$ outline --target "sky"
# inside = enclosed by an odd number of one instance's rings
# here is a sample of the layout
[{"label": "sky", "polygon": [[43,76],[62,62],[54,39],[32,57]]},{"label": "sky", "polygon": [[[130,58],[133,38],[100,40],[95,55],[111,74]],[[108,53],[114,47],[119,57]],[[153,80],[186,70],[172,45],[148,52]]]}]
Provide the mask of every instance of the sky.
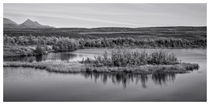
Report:
[{"label": "sky", "polygon": [[56,27],[85,27],[89,28],[96,27],[142,27],[165,26],[207,26],[207,4],[148,4],[134,3],[122,4],[124,3],[119,4],[107,3],[108,4],[86,3],[81,4],[77,3],[55,4],[44,3],[46,4],[28,3],[17,3],[19,4],[4,3],[4,17],[13,20],[19,24],[23,22],[27,19],[30,19],[34,21],[38,21],[40,24],[53,26]]}]

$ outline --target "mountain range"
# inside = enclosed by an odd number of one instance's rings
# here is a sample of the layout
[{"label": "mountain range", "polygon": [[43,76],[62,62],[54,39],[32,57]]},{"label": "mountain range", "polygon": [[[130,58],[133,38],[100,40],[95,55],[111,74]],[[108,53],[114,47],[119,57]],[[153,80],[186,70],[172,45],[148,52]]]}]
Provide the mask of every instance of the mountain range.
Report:
[{"label": "mountain range", "polygon": [[52,26],[44,25],[41,24],[36,21],[31,21],[33,20],[28,19],[22,23],[20,24],[18,24],[10,19],[6,18],[4,18],[3,21],[4,26],[2,27],[7,28],[54,28]]}]

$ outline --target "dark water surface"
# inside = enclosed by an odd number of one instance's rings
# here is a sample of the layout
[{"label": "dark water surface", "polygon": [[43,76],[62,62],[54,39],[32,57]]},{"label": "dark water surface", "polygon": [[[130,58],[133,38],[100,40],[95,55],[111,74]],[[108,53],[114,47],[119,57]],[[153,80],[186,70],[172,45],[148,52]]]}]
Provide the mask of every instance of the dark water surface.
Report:
[{"label": "dark water surface", "polygon": [[[206,101],[206,69],[207,71],[206,62],[206,50],[198,49],[166,49],[165,51],[174,53],[178,58],[184,62],[195,63],[199,63],[200,69],[189,73],[181,74],[176,74],[172,73],[168,74],[164,73],[158,73],[150,75],[140,75],[124,73],[117,73],[113,74],[107,73],[85,73],[71,74],[51,73],[44,70],[35,69],[27,68],[9,68],[11,67],[4,68],[4,101]],[[83,50],[79,50],[72,53],[52,53],[46,56],[42,57],[37,61],[35,57],[33,60],[21,60],[24,61],[36,62],[55,61],[76,62],[86,57],[93,57],[102,54],[106,49],[85,49]],[[148,49],[148,51],[153,51],[155,50]],[[140,49],[134,49],[137,50],[142,50]]]}]

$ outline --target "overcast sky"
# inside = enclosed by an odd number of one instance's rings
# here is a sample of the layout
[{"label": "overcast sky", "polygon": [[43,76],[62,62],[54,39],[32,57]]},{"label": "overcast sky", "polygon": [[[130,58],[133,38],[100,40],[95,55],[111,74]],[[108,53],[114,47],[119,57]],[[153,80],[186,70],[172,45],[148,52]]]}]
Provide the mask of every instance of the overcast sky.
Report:
[{"label": "overcast sky", "polygon": [[11,19],[17,23],[21,23],[27,19],[32,19],[30,20],[38,21],[39,23],[53,26],[58,27],[136,27],[159,26],[206,26],[207,22],[206,21],[206,8],[207,8],[206,4],[22,4],[4,4],[4,17]]}]

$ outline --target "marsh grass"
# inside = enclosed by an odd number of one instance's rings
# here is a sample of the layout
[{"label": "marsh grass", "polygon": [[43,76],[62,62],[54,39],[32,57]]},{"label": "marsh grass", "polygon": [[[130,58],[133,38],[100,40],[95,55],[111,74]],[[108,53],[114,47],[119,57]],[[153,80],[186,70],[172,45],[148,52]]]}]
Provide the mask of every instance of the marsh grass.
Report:
[{"label": "marsh grass", "polygon": [[46,70],[50,72],[68,73],[75,73],[80,72],[84,69],[81,68],[84,68],[82,64],[78,63],[72,63],[56,62],[4,62],[4,67],[22,67],[31,68],[38,69],[42,69]]},{"label": "marsh grass", "polygon": [[101,56],[95,57],[95,59],[92,59],[88,58],[79,62],[69,63],[71,62],[17,62],[4,62],[4,67],[28,67],[38,69],[44,69],[50,72],[69,73],[91,72],[101,72],[105,73],[106,72],[117,73],[121,72],[128,73],[147,74],[160,73],[183,73],[194,70],[199,68],[199,65],[197,64],[183,63],[179,61],[178,60],[173,54],[169,54],[165,52],[161,51],[157,51],[153,52],[150,53],[145,51],[141,52],[124,50],[119,49],[117,50],[113,50],[110,55],[106,52]]},{"label": "marsh grass", "polygon": [[67,63],[59,62],[61,63],[55,62],[4,62],[4,67],[21,67],[38,69],[42,69],[50,72],[65,73],[77,73],[86,72],[111,73],[121,73],[119,72],[128,73],[144,74],[163,73],[185,73],[199,68],[199,65],[197,64],[184,63],[172,65],[148,65],[136,66],[118,67],[111,67],[105,66],[101,67],[97,67],[89,65],[85,65],[80,63]]},{"label": "marsh grass", "polygon": [[109,53],[105,51],[105,53],[101,56],[95,57],[95,59],[91,59],[89,58],[85,59],[80,63],[91,64],[97,67],[103,66],[116,67],[122,67],[133,66],[150,65],[170,65],[179,64],[180,62],[174,54],[170,54],[163,51],[157,51],[149,53],[149,52],[144,51],[140,52],[136,51],[131,51],[119,49],[115,50],[112,50],[109,58],[108,54]]}]

